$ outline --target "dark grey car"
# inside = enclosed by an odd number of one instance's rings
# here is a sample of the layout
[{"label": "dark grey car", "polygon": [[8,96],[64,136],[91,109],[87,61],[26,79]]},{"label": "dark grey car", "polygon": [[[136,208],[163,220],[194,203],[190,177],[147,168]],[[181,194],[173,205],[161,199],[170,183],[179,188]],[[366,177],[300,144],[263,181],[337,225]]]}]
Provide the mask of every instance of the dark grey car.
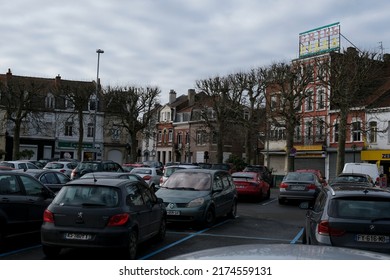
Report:
[{"label": "dark grey car", "polygon": [[281,205],[289,201],[310,200],[314,200],[319,192],[322,188],[322,184],[319,180],[318,176],[311,172],[288,172],[283,179],[280,185],[279,189],[279,193],[278,200]]},{"label": "dark grey car", "polygon": [[235,218],[237,209],[237,193],[235,185],[229,172],[221,170],[199,169],[181,169],[175,171],[168,179],[163,186],[155,193],[158,197],[162,198],[167,208],[167,215],[168,221],[175,222],[197,223],[209,227],[213,225],[217,217],[227,215],[231,218]]},{"label": "dark grey car", "polygon": [[306,215],[306,219],[303,239],[303,243],[321,245],[344,247],[381,252],[390,254],[390,192],[379,188],[363,188],[360,186],[354,187],[352,183],[350,186],[325,187],[319,194],[313,206],[308,203],[301,204],[300,207],[308,210]]},{"label": "dark grey car", "polygon": [[141,242],[151,239],[161,240],[165,237],[166,227],[166,211],[162,200],[157,198],[145,183],[126,179],[91,179],[75,180],[70,182],[62,188],[53,201],[48,207],[44,214],[44,222],[41,228],[41,240],[44,254],[49,257],[55,257],[60,253],[62,248],[98,248],[119,249],[125,253],[129,258],[134,259],[137,253],[137,245]]}]

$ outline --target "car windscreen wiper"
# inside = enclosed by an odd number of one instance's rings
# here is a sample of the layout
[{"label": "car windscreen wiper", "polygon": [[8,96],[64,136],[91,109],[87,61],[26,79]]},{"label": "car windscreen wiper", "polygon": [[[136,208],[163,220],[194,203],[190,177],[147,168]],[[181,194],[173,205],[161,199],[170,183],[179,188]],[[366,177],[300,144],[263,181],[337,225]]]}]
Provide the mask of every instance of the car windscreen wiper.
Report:
[{"label": "car windscreen wiper", "polygon": [[80,205],[85,206],[106,206],[106,204],[102,203],[89,203],[85,202],[87,203],[83,203]]}]

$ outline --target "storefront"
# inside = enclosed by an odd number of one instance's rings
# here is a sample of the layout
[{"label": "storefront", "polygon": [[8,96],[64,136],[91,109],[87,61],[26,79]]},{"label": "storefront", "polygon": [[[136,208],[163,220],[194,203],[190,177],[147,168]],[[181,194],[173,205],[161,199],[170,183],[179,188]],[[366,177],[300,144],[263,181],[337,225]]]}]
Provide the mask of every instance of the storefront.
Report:
[{"label": "storefront", "polygon": [[365,162],[378,164],[377,165],[380,173],[385,175],[384,176],[384,180],[387,181],[387,185],[389,185],[390,173],[390,150],[362,150],[361,153],[361,160]]}]

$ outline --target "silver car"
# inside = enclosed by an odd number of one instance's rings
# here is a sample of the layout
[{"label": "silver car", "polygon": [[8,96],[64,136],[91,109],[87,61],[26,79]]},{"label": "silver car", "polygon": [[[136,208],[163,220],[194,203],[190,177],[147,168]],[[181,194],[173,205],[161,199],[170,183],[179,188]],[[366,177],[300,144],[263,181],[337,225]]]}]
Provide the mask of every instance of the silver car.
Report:
[{"label": "silver car", "polygon": [[135,168],[130,171],[130,174],[135,174],[139,176],[145,180],[145,181],[149,186],[150,187],[155,190],[159,187],[160,182],[160,178],[163,176],[163,172],[159,168],[149,167],[137,167],[139,168]]}]

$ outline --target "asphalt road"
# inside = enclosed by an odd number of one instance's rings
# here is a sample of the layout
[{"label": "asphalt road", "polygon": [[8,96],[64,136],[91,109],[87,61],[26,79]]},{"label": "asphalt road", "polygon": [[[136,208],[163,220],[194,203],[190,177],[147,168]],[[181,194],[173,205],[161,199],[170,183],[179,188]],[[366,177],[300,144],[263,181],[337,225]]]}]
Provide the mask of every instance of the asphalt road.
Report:
[{"label": "asphalt road", "polygon": [[[162,260],[171,258],[179,255],[196,251],[218,247],[245,244],[278,244],[301,243],[302,228],[304,224],[305,210],[300,210],[297,204],[283,205],[279,205],[277,199],[278,189],[272,189],[271,199],[259,202],[244,200],[239,200],[237,215],[236,219],[220,219],[213,227],[201,229],[192,228],[186,225],[169,224],[165,240],[162,242],[156,243],[148,242],[139,246],[138,260]],[[21,240],[10,240],[6,248],[0,254],[0,259],[11,260],[41,260],[46,258],[42,253],[38,235],[28,237]],[[59,258],[61,260],[101,260],[108,259],[110,260],[121,259],[121,256],[114,251],[64,249]]]}]

